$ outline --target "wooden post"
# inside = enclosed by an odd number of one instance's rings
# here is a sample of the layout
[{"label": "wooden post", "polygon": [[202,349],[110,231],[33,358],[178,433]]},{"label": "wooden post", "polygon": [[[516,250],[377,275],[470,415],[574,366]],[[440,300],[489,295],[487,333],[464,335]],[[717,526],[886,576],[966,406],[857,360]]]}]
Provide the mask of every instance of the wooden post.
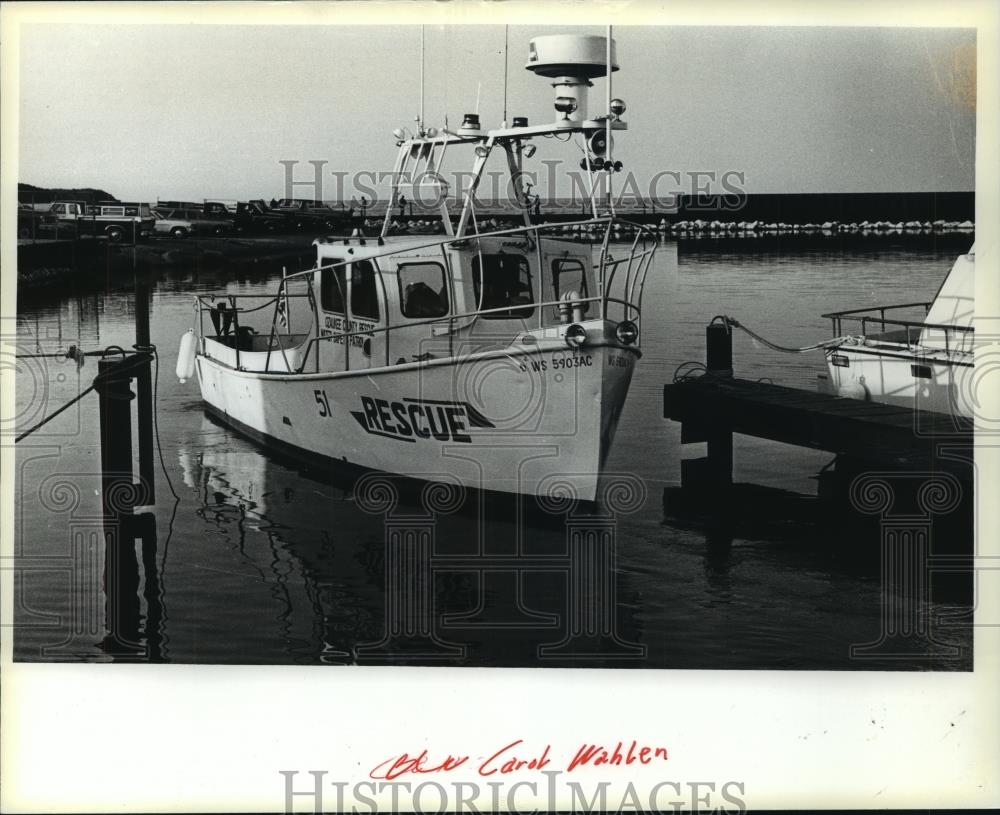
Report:
[{"label": "wooden post", "polygon": [[[726,490],[732,485],[733,457],[732,433],[730,427],[707,427],[708,482],[713,487]],[[729,324],[714,321],[706,327],[706,364],[708,375],[732,378],[733,374],[732,355],[732,334]]]},{"label": "wooden post", "polygon": [[710,375],[733,377],[732,352],[732,333],[730,327],[725,322],[712,322],[706,328],[706,366]]},{"label": "wooden post", "polygon": [[124,485],[132,485],[133,464],[130,401],[135,397],[130,389],[130,373],[115,370],[121,366],[121,358],[98,360],[99,374],[107,376],[98,388],[103,502],[105,515],[116,515],[131,508],[127,503],[128,491]]},{"label": "wooden post", "polygon": [[[720,427],[695,418],[684,418],[681,430],[681,444],[707,442],[707,456],[695,459],[682,459],[681,464],[682,490],[693,491],[696,495],[706,490],[725,492],[732,486],[733,457],[732,434],[730,427]],[[707,376],[717,378],[729,378],[733,377],[732,360],[732,337],[730,327],[724,322],[714,321],[706,327],[706,360]]]}]

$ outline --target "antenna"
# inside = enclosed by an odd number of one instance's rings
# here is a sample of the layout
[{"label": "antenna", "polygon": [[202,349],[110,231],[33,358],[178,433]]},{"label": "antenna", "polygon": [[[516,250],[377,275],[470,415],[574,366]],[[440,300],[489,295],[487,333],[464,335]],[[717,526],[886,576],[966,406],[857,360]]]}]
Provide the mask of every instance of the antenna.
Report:
[{"label": "antenna", "polygon": [[504,89],[503,110],[502,128],[507,128],[507,110],[508,88],[508,42],[509,26],[505,25],[504,60],[504,81],[503,85]]},{"label": "antenna", "polygon": [[606,96],[606,130],[607,158],[604,166],[609,168],[606,173],[607,181],[608,206],[610,214],[614,215],[614,209],[612,189],[612,183],[613,171],[611,126],[612,118],[611,104],[612,98],[612,76],[613,72],[612,59],[612,25],[607,25],[606,45],[606,67],[607,73]]},{"label": "antenna", "polygon": [[420,48],[420,98],[419,121],[419,129],[422,135],[424,127],[424,65],[425,43],[425,28],[422,24],[420,28],[421,33]]},{"label": "antenna", "polygon": [[477,95],[476,99],[475,112],[478,117],[479,111],[480,100],[481,88],[481,81],[477,83]]}]

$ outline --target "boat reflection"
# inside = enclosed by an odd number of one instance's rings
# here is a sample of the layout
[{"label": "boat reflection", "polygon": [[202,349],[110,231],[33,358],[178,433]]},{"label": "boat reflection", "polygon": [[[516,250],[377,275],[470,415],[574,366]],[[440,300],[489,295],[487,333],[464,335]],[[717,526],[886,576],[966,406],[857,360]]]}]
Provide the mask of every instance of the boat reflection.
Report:
[{"label": "boat reflection", "polygon": [[[205,526],[204,547],[227,546],[247,567],[247,575],[266,585],[275,629],[257,631],[260,642],[278,639],[295,664],[385,663],[506,665],[615,664],[621,660],[641,660],[645,653],[633,605],[619,603],[615,554],[617,521],[614,515],[566,514],[560,523],[530,528],[525,520],[487,518],[479,499],[450,495],[438,483],[414,497],[391,476],[372,473],[350,489],[282,465],[204,416],[202,432],[178,453],[185,485],[197,495],[196,515]],[[240,661],[256,661],[246,653]]]}]

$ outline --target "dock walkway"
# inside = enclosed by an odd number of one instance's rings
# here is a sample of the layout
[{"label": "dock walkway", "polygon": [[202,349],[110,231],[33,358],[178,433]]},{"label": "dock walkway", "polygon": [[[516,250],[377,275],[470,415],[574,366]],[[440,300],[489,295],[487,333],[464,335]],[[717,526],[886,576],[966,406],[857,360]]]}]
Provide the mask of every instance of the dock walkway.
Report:
[{"label": "dock walkway", "polygon": [[964,476],[968,471],[968,463],[941,454],[941,446],[968,447],[972,442],[972,421],[964,417],[917,411],[907,408],[816,393],[770,383],[709,374],[664,386],[664,417],[682,423],[682,442],[709,441],[709,459],[715,454],[721,455],[713,469],[731,467],[731,451],[727,457],[725,436],[738,433],[833,453],[870,464],[904,466],[913,469],[946,469]]}]

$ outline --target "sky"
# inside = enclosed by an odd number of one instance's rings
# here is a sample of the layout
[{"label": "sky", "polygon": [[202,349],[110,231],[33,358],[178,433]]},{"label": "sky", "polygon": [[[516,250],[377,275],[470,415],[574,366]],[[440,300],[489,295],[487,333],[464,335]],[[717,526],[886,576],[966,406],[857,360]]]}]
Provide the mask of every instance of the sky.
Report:
[{"label": "sky", "polygon": [[[396,154],[392,129],[411,125],[419,109],[420,28],[416,26],[273,26],[29,24],[21,29],[19,181],[41,186],[99,187],[125,200],[282,197],[286,170],[280,161],[296,161],[295,179],[313,179],[312,161],[326,161],[323,198],[338,198],[333,172],[390,171]],[[615,155],[644,187],[661,170],[680,174],[682,189],[691,183],[691,173],[741,173],[739,185],[749,193],[810,192],[954,191],[973,190],[975,139],[975,33],[974,29],[698,27],[617,27],[614,33],[620,70],[614,74],[613,93],[628,103],[629,132],[616,137]],[[484,126],[498,126],[503,110],[504,26],[425,26],[425,120],[429,125],[456,124],[477,105]],[[537,123],[555,119],[549,82],[524,70],[531,36],[555,33],[604,33],[602,27],[509,26],[508,111]],[[568,159],[575,167],[580,153],[540,139],[535,160]],[[591,93],[591,111],[601,113],[605,81],[598,79]],[[678,187],[669,176],[657,191]],[[471,156],[451,168],[470,169]]]}]

